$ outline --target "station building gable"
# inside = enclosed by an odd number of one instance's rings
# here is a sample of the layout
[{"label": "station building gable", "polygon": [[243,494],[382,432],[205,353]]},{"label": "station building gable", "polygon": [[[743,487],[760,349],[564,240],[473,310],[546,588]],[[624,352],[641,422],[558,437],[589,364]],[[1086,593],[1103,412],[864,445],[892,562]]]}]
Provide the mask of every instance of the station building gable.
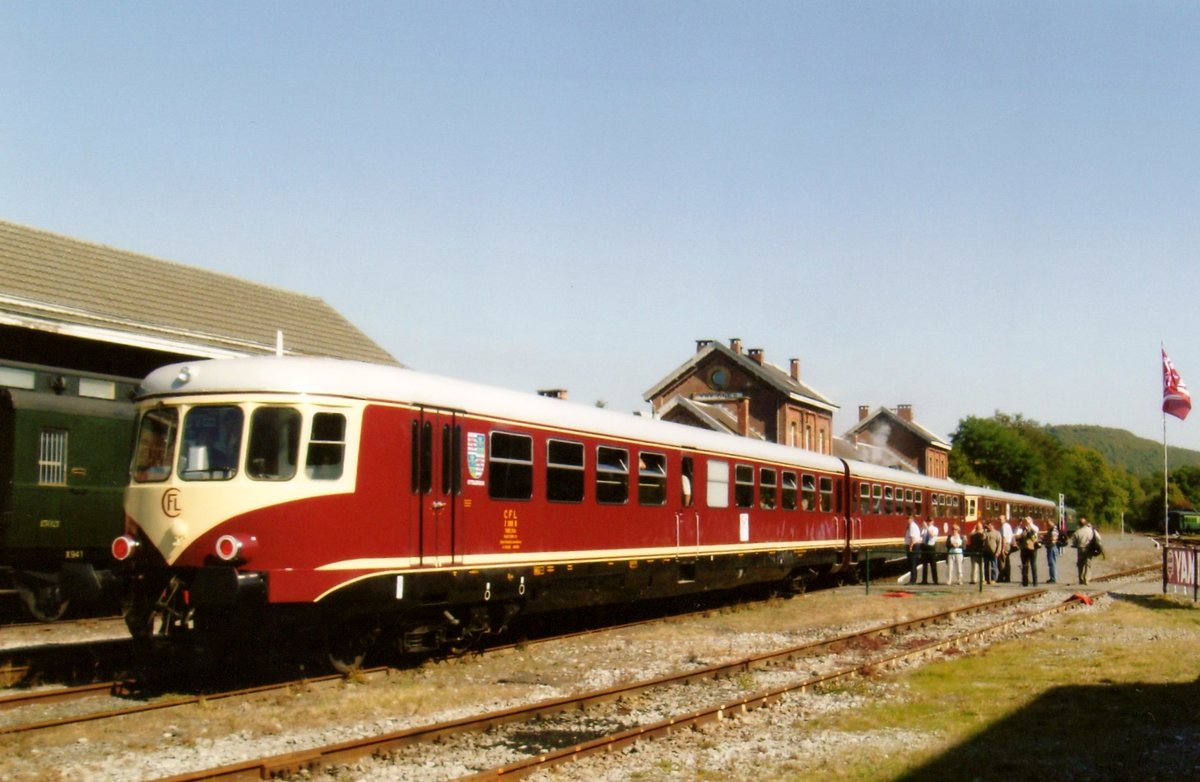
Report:
[{"label": "station building gable", "polygon": [[695,354],[642,395],[651,404],[656,416],[672,421],[741,435],[826,453],[832,453],[832,417],[838,406],[800,380],[800,359],[791,359],[788,371],[768,363],[762,349],[743,350],[740,339],[732,339],[728,346],[713,340],[697,340]]},{"label": "station building gable", "polygon": [[844,440],[866,453],[857,457],[878,463],[892,462],[891,466],[898,466],[938,478],[948,478],[948,464],[951,445],[914,420],[912,405],[901,404],[895,410],[882,407],[871,410],[869,406],[859,406],[859,422],[844,434]]}]

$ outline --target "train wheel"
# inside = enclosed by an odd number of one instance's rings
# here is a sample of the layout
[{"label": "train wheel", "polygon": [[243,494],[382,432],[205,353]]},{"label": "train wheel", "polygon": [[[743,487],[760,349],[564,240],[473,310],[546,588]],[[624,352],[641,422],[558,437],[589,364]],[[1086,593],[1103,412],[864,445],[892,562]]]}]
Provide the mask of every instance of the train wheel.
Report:
[{"label": "train wheel", "polygon": [[339,673],[348,674],[361,668],[368,654],[377,640],[380,633],[379,628],[351,627],[342,626],[330,633],[326,640],[326,658],[331,667]]},{"label": "train wheel", "polygon": [[39,621],[46,622],[56,621],[62,617],[68,609],[70,601],[64,597],[56,584],[52,584],[34,587],[19,582],[16,586],[20,598],[32,616]]}]

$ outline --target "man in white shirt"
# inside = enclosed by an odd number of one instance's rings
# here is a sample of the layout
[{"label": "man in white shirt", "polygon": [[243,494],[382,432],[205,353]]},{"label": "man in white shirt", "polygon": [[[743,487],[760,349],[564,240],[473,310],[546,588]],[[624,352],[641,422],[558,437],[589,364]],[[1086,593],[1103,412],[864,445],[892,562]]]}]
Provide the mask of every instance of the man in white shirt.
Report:
[{"label": "man in white shirt", "polygon": [[936,549],[939,533],[936,524],[931,520],[927,520],[922,531],[921,556],[922,568],[922,584],[927,584],[931,571],[934,586],[939,583],[937,568]]},{"label": "man in white shirt", "polygon": [[920,555],[922,532],[915,519],[910,516],[904,540],[909,567],[909,584],[914,586],[917,582],[917,574]]},{"label": "man in white shirt", "polygon": [[1012,525],[1007,517],[1003,517],[1002,523],[1000,529],[1002,540],[1002,547],[999,557],[999,582],[1011,582],[1011,569],[1010,554],[1013,548],[1014,536],[1014,531]]}]

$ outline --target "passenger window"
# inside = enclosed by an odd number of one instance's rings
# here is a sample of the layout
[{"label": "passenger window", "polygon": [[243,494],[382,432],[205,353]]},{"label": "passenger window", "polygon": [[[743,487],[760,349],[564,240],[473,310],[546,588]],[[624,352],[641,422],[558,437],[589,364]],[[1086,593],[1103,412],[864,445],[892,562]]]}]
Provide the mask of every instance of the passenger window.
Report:
[{"label": "passenger window", "polygon": [[684,507],[691,507],[693,503],[693,459],[689,456],[684,456],[681,461],[681,505]]},{"label": "passenger window", "polygon": [[[890,485],[884,488],[884,497],[883,512],[888,515],[893,514],[895,508],[893,500],[893,489]],[[902,506],[899,510],[903,511]]]},{"label": "passenger window", "polygon": [[260,407],[255,410],[251,417],[249,445],[247,459],[247,474],[255,480],[289,480],[295,475],[297,467],[298,448],[303,417],[296,409],[282,407]]},{"label": "passenger window", "polygon": [[774,509],[776,506],[776,490],[777,492],[776,478],[777,474],[775,470],[770,468],[762,468],[760,471],[760,507],[764,509]]},{"label": "passenger window", "polygon": [[782,507],[785,510],[795,510],[798,505],[797,476],[795,472],[785,471],[782,475],[782,489],[781,493]]},{"label": "passenger window", "polygon": [[584,445],[580,443],[551,439],[547,443],[547,479],[546,492],[548,500],[562,502],[581,502],[584,497],[585,476],[584,471]]},{"label": "passenger window", "polygon": [[493,432],[490,437],[490,445],[488,473],[489,497],[493,499],[506,499],[527,500],[532,497],[532,479],[533,475],[532,454],[532,437],[502,432]]},{"label": "passenger window", "polygon": [[914,501],[915,513],[919,518],[923,513],[923,499],[921,490],[914,491]]},{"label": "passenger window", "polygon": [[735,505],[740,508],[749,508],[753,506],[754,488],[754,470],[752,466],[739,464],[735,469]]},{"label": "passenger window", "polygon": [[137,440],[137,448],[133,462],[133,479],[137,482],[158,482],[166,480],[171,474],[175,442],[178,426],[178,411],[174,408],[157,408],[146,411],[141,420]]},{"label": "passenger window", "polygon": [[613,504],[621,504],[628,501],[629,487],[628,450],[605,446],[599,446],[597,452],[596,499],[598,503]]},{"label": "passenger window", "polygon": [[814,510],[817,507],[816,502],[816,481],[814,476],[810,474],[804,474],[802,477],[802,509],[808,511]]},{"label": "passenger window", "polygon": [[905,507],[905,512],[909,515],[913,515],[914,511],[913,490],[909,489],[904,489]]},{"label": "passenger window", "polygon": [[832,478],[827,476],[821,476],[820,481],[821,511],[825,512],[829,512],[834,510],[834,491]]},{"label": "passenger window", "polygon": [[729,462],[718,460],[709,460],[707,464],[706,505],[711,508],[727,508],[729,504]]},{"label": "passenger window", "polygon": [[667,483],[666,466],[666,456],[656,453],[641,452],[639,459],[639,503],[643,505],[666,505],[666,487]]},{"label": "passenger window", "polygon": [[345,416],[339,413],[328,413],[318,412],[313,417],[306,459],[306,473],[309,478],[320,480],[336,480],[342,476],[345,445]]},{"label": "passenger window", "polygon": [[859,513],[864,515],[869,513],[871,507],[870,484],[866,483],[859,483],[860,493]]},{"label": "passenger window", "polygon": [[237,406],[201,406],[192,408],[185,416],[178,468],[181,478],[190,481],[225,480],[233,478],[237,473],[240,454],[243,423],[243,411]]},{"label": "passenger window", "polygon": [[881,485],[877,484],[872,484],[873,496],[873,512],[876,514],[882,514],[883,510],[883,489]]}]

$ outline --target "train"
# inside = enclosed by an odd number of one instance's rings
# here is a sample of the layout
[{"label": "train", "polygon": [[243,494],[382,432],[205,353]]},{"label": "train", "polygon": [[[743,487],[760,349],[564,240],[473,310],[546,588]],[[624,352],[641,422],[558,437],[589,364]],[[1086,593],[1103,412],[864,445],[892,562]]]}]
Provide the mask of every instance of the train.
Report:
[{"label": "train", "polygon": [[1007,494],[796,448],[398,368],[322,358],[262,357],[188,362],[162,367],[145,378],[135,404],[137,420],[123,533],[112,542],[112,555],[123,567],[126,621],[134,638],[149,645],[182,645],[218,653],[296,642],[313,645],[336,670],[350,670],[374,650],[414,653],[460,651],[525,616],[756,587],[796,592],[816,577],[854,574],[869,558],[899,558],[908,517],[936,519],[941,525],[1003,515],[1052,519],[1055,505],[1036,498]]},{"label": "train", "polygon": [[127,467],[132,448],[134,417],[133,398],[138,379],[75,371],[49,366],[7,361],[0,363],[0,578],[4,579],[0,594],[18,597],[29,617],[48,622],[62,617],[71,605],[97,605],[116,585],[110,541],[123,531],[123,495],[128,479]]}]

